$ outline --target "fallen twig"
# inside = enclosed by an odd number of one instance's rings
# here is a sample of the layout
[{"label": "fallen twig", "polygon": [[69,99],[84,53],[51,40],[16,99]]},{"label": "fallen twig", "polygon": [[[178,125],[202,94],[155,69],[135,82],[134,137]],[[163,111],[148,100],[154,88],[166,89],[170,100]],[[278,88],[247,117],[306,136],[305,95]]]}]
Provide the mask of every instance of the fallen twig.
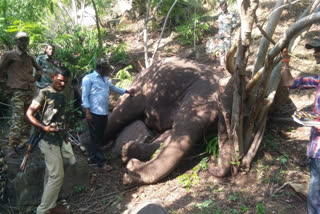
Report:
[{"label": "fallen twig", "polygon": [[281,187],[276,190],[274,190],[276,191],[271,194],[274,195],[276,194],[286,186],[289,184],[291,184],[291,182],[288,182],[284,183]]},{"label": "fallen twig", "polygon": [[94,200],[94,201],[99,199],[111,196],[118,194],[122,194],[128,192],[137,188],[139,187],[132,187],[134,188],[130,188],[124,191],[120,192],[116,191],[118,192],[114,192],[103,195],[98,196],[94,198],[92,198],[86,201],[88,202]]}]

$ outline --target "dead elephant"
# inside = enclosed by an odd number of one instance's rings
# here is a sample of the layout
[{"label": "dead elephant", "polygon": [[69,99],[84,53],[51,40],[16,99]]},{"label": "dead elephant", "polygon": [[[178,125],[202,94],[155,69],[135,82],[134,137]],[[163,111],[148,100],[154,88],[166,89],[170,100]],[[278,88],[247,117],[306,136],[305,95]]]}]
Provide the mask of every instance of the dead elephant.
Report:
[{"label": "dead elephant", "polygon": [[150,158],[155,150],[154,144],[163,144],[159,153],[149,161],[145,162],[140,161],[138,157],[130,159],[126,166],[128,171],[124,176],[123,181],[124,184],[149,184],[157,182],[167,176],[177,165],[192,147],[195,143],[200,141],[207,129],[218,123],[219,143],[220,149],[219,166],[211,168],[211,172],[219,176],[224,176],[230,169],[230,162],[231,158],[230,147],[230,143],[227,137],[225,122],[226,111],[219,111],[222,105],[217,103],[219,89],[225,95],[224,87],[219,87],[219,82],[225,82],[226,73],[214,71],[212,67],[207,65],[201,64],[191,60],[178,58],[174,57],[163,60],[141,73],[133,82],[131,86],[137,89],[135,97],[122,96],[117,105],[109,117],[106,139],[114,136],[127,125],[133,121],[142,118],[148,127],[158,132],[163,133],[151,143],[137,146],[132,144],[125,145],[124,147],[128,152],[130,149],[140,149],[135,154],[149,153]]}]

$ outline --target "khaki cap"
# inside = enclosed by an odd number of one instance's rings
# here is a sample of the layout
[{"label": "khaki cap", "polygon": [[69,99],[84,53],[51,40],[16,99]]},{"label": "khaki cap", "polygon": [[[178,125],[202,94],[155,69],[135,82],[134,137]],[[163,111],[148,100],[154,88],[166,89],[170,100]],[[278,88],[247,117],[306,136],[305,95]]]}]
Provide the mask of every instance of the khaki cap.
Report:
[{"label": "khaki cap", "polygon": [[29,38],[28,34],[25,32],[19,32],[15,35],[15,39],[25,38]]}]

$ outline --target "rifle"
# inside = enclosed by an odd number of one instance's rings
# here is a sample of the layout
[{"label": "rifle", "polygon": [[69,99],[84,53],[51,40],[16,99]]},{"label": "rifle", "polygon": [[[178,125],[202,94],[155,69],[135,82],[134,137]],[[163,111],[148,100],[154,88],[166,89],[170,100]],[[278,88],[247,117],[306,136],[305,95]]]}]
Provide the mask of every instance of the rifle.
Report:
[{"label": "rifle", "polygon": [[[25,170],[29,156],[29,155],[37,145],[42,137],[43,133],[42,131],[38,130],[36,130],[31,136],[29,139],[28,144],[27,150],[25,155],[20,165],[20,170],[23,171]],[[41,114],[40,119],[41,120],[42,120],[47,103],[47,97],[45,97],[45,99]]]},{"label": "rifle", "polygon": [[42,132],[40,133],[38,132],[36,132],[32,134],[30,138],[28,143],[28,147],[25,155],[20,166],[20,170],[23,171],[25,170],[29,156],[29,155],[37,145],[41,138],[42,138]]}]

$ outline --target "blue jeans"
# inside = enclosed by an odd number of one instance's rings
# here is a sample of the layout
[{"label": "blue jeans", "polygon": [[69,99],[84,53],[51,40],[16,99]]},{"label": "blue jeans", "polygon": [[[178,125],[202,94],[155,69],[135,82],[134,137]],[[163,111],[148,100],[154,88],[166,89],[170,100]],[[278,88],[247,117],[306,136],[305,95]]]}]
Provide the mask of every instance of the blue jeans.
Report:
[{"label": "blue jeans", "polygon": [[316,158],[311,158],[309,159],[310,175],[310,181],[309,188],[307,205],[308,209],[308,214],[320,214],[320,159]]}]

